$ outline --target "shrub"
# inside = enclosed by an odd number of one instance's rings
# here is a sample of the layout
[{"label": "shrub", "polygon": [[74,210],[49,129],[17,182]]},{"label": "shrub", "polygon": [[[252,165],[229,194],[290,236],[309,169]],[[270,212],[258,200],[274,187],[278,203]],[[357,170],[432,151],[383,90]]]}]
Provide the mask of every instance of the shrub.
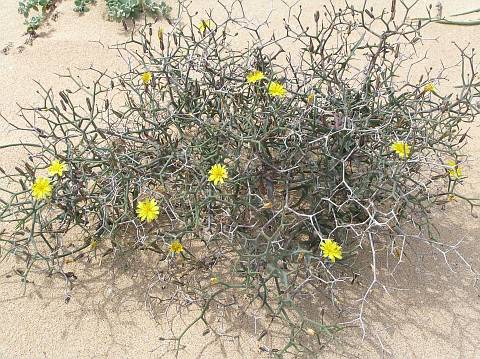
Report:
[{"label": "shrub", "polygon": [[[138,38],[126,44],[124,48],[138,63],[121,76],[101,72],[91,86],[70,75],[77,89],[54,94],[52,90],[42,88],[42,105],[20,110],[27,126],[12,126],[35,135],[38,142],[13,144],[30,153],[25,164],[2,178],[10,183],[2,190],[11,197],[3,201],[2,221],[16,228],[2,237],[3,250],[25,259],[27,276],[34,263],[46,263],[50,272],[61,271],[66,258],[81,254],[150,251],[158,254],[163,268],[175,273],[181,260],[191,274],[176,287],[192,296],[202,309],[197,320],[211,326],[206,314],[210,304],[223,304],[240,292],[249,299],[245,311],[258,302],[273,320],[291,327],[289,342],[276,355],[295,349],[314,350],[303,337],[329,333],[339,328],[302,312],[305,298],[334,297],[342,283],[353,283],[358,275],[373,279],[361,303],[377,282],[377,257],[381,251],[400,263],[409,244],[422,241],[445,253],[445,247],[430,220],[430,211],[448,202],[453,195],[475,207],[477,202],[462,195],[457,186],[464,180],[462,148],[468,135],[463,125],[472,121],[477,112],[473,82],[474,55],[460,48],[463,80],[462,90],[457,96],[445,95],[440,80],[429,73],[414,82],[406,71],[417,60],[412,55],[424,24],[405,21],[407,15],[395,15],[396,8],[376,16],[371,10],[348,7],[343,10],[327,8],[322,16],[316,11],[311,24],[299,14],[291,17],[275,37],[264,39],[259,35],[267,23],[255,27],[225,7],[227,19],[198,18],[185,12],[182,21],[177,21],[169,32],[159,29],[157,38],[149,24]],[[231,45],[239,30],[252,36],[257,45],[242,50]],[[371,274],[357,266],[356,259],[362,251],[370,255]],[[188,328],[176,337],[177,349]],[[363,326],[362,309],[356,320]]]}]

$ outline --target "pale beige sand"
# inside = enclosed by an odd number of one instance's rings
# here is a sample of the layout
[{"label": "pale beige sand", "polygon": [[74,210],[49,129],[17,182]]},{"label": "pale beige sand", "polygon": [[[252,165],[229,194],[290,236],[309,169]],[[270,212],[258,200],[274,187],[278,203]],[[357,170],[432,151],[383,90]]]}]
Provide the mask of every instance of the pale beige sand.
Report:
[{"label": "pale beige sand", "polygon": [[[18,266],[12,259],[0,264],[0,358],[170,358],[171,354],[165,354],[165,345],[159,340],[174,317],[175,308],[166,314],[158,313],[162,326],[155,323],[144,306],[145,289],[152,274],[141,258],[133,263],[129,261],[113,270],[109,262],[100,268],[98,263],[73,267],[79,279],[69,303],[65,303],[64,284],[61,278],[35,277],[35,284],[28,284],[25,296],[18,276],[11,271]],[[366,314],[370,322],[364,342],[358,329],[353,329],[340,334],[320,357],[373,358],[385,357],[406,358],[480,358],[480,292],[474,284],[474,278],[456,258],[452,257],[452,267],[456,272],[450,271],[441,256],[427,252],[424,257],[412,258],[400,267],[394,280],[388,282],[389,295],[377,289],[370,299]],[[71,2],[63,1],[58,8],[59,18],[42,29],[42,36],[34,41],[34,46],[24,45],[22,18],[16,14],[17,1],[8,0],[1,3],[0,15],[0,49],[12,42],[8,56],[0,53],[0,111],[9,118],[15,118],[17,103],[28,104],[36,101],[34,79],[60,90],[65,84],[53,73],[65,73],[66,69],[85,68],[92,64],[101,69],[122,69],[124,65],[114,51],[109,51],[95,41],[108,45],[123,41],[125,34],[120,24],[103,21],[105,9],[101,2],[83,17],[71,12]],[[217,338],[210,334],[202,335],[203,327],[197,325],[186,338],[187,349],[179,358],[256,358],[269,356],[259,350],[260,345],[276,345],[270,341],[258,342],[253,334],[254,322],[249,318],[234,318],[226,332],[230,335]],[[449,205],[445,213],[436,215],[446,238],[466,238],[461,248],[467,260],[476,268],[480,267],[478,239],[480,232],[479,220],[469,215],[466,207]],[[476,48],[480,47],[479,28],[432,26],[424,33],[427,38],[438,38],[438,42],[426,41],[420,53],[427,51],[433,67],[438,68],[441,60],[450,65],[456,62],[453,40],[463,46],[469,43]],[[464,192],[471,196],[480,196],[480,131],[476,123],[470,131],[470,143],[466,149],[470,159]],[[279,0],[244,1],[246,10],[261,20],[273,6],[272,26],[280,24],[284,8]],[[471,0],[445,1],[444,11],[448,13],[473,7]],[[2,166],[9,169],[22,155],[9,150],[1,154]],[[320,6],[318,1],[302,1],[305,12],[311,14]],[[213,0],[193,4],[200,11],[219,7]],[[182,317],[175,319],[176,326],[185,325],[193,314],[184,313]],[[3,134],[0,143],[11,142],[17,134],[7,134],[2,127]],[[389,0],[371,1],[376,7],[389,6]],[[417,12],[423,14],[428,1],[421,0]],[[443,92],[451,85],[445,82]]]}]

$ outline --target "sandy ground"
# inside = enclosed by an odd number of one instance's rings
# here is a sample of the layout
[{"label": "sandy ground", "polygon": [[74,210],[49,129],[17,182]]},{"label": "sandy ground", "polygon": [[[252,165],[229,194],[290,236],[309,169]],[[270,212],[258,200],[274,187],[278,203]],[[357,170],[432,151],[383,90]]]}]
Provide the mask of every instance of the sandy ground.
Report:
[{"label": "sandy ground", "polygon": [[[124,263],[121,267],[99,266],[97,262],[81,268],[77,273],[79,280],[69,302],[65,302],[64,282],[59,278],[38,278],[25,289],[13,271],[17,264],[11,259],[0,263],[0,358],[171,358],[160,338],[170,324],[175,327],[192,317],[192,313],[175,314],[175,308],[165,313],[158,313],[160,325],[154,321],[145,307],[144,295],[150,273],[142,265],[142,260]],[[453,271],[446,266],[441,256],[427,252],[423,255],[408,261],[397,272],[396,280],[388,285],[389,293],[378,290],[373,294],[366,314],[370,322],[364,341],[358,329],[344,331],[318,356],[336,358],[480,358],[480,294],[473,277],[457,258],[450,258]],[[22,17],[16,14],[17,0],[4,0],[0,9],[0,48],[6,47],[7,55],[0,54],[0,113],[9,118],[16,118],[16,103],[28,104],[37,100],[34,80],[59,89],[66,84],[54,74],[94,65],[98,69],[121,70],[125,66],[115,52],[103,46],[123,41],[126,35],[120,24],[104,21],[105,9],[101,1],[84,17],[71,11],[72,2],[62,1],[58,8],[58,18],[42,28],[41,35],[32,46],[24,44]],[[250,358],[269,357],[258,348],[263,344],[256,340],[253,320],[237,318],[225,331],[229,336],[216,337],[210,334],[203,335],[202,326],[194,327],[186,339],[186,351],[181,353],[180,358]],[[427,40],[421,48],[422,53],[428,52],[431,66],[435,69],[443,62],[450,65],[456,62],[453,40],[463,46],[468,44],[480,48],[479,28],[432,26],[424,33]],[[435,215],[446,237],[465,238],[461,248],[468,261],[477,269],[480,265],[478,239],[480,232],[479,220],[469,215],[465,206],[452,206]],[[470,143],[466,149],[470,156],[464,193],[472,196],[480,194],[480,131],[477,124],[472,126]],[[273,8],[272,23],[279,24],[283,16],[280,1],[246,0],[244,8],[260,20]],[[448,13],[471,8],[471,0],[458,0],[444,4],[444,11]],[[2,166],[8,170],[22,154],[4,150],[1,155]],[[2,126],[1,144],[11,142],[20,135],[8,133]],[[316,1],[303,1],[305,12],[310,14],[321,5]],[[218,5],[212,0],[193,5],[201,12]],[[370,2],[376,7],[389,6],[389,1],[378,0]],[[428,1],[419,1],[418,13],[423,14]],[[442,92],[455,84],[444,82]]]}]

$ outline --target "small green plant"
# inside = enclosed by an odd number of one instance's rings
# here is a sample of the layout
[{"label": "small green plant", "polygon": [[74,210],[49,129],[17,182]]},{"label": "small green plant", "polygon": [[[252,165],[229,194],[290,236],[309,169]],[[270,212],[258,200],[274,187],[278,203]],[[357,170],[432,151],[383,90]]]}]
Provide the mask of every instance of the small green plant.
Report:
[{"label": "small green plant", "polygon": [[[109,17],[112,19],[118,20],[137,17],[140,13],[145,12],[151,15],[163,17],[168,17],[170,13],[171,9],[163,0],[105,0],[107,5]],[[19,3],[18,11],[26,17],[25,23],[28,34],[34,34],[48,17],[49,10],[54,7],[56,0],[21,0]],[[95,4],[96,0],[74,0],[74,12],[84,13],[89,11],[89,5]],[[32,11],[37,12],[29,18]]]},{"label": "small green plant", "polygon": [[89,9],[88,5],[90,4],[94,4],[95,2],[95,0],[75,0],[74,5],[74,9],[72,9],[76,12],[84,13],[89,11]]},{"label": "small green plant", "polygon": [[109,16],[114,19],[135,18],[141,11],[146,11],[150,13],[155,15],[159,15],[165,18],[170,13],[171,9],[163,0],[159,1],[153,0],[106,0]]},{"label": "small green plant", "polygon": [[[19,4],[18,10],[20,14],[24,15],[25,19],[26,19],[24,23],[27,27],[27,33],[33,34],[40,26],[44,20],[49,9],[52,6],[53,0],[21,0]],[[37,14],[33,15],[29,18],[33,9]]]},{"label": "small green plant", "polygon": [[40,26],[44,20],[45,18],[45,16],[41,14],[37,14],[39,15],[34,15],[25,21],[24,23],[27,27],[27,31],[29,34],[33,34]]},{"label": "small green plant", "polygon": [[44,13],[47,11],[48,7],[52,5],[52,0],[23,0],[19,2],[19,6],[18,11],[26,17],[28,17],[32,9],[38,12]]}]

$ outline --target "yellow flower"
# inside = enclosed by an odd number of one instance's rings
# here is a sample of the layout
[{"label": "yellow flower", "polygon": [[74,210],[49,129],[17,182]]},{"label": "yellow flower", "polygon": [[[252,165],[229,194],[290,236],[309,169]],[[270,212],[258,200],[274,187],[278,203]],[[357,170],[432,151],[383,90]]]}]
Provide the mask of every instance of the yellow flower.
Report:
[{"label": "yellow flower", "polygon": [[274,205],[270,202],[265,202],[261,208],[262,209],[271,209],[273,206]]},{"label": "yellow flower", "polygon": [[283,97],[285,96],[287,92],[283,85],[278,82],[271,82],[269,85],[268,89],[268,93],[273,97]]},{"label": "yellow flower", "polygon": [[177,239],[170,244],[170,252],[175,253],[173,254],[178,254],[184,251],[183,246]]},{"label": "yellow flower", "polygon": [[432,93],[436,91],[435,85],[431,82],[428,83],[424,86],[423,90],[425,93],[430,92]]},{"label": "yellow flower", "polygon": [[328,257],[333,264],[337,259],[342,259],[342,250],[341,246],[337,244],[334,240],[330,239],[326,239],[320,244],[320,248],[322,251],[323,257]]},{"label": "yellow flower", "polygon": [[163,38],[164,32],[163,28],[160,27],[158,30],[157,34],[159,41],[163,41]]},{"label": "yellow flower", "polygon": [[219,281],[217,277],[214,277],[210,278],[210,281],[211,285],[215,285],[219,283]]},{"label": "yellow flower", "polygon": [[53,161],[52,161],[48,169],[49,174],[52,176],[57,175],[60,177],[63,175],[63,171],[67,170],[66,169],[66,164],[63,162],[58,161],[60,160],[55,160]]},{"label": "yellow flower", "polygon": [[462,168],[460,167],[459,166],[457,162],[452,160],[447,160],[446,163],[450,168],[448,168],[448,172],[451,178],[454,179],[458,179],[462,177]]},{"label": "yellow flower", "polygon": [[391,150],[395,152],[401,158],[408,158],[410,155],[411,149],[409,144],[403,141],[395,141],[391,146]]},{"label": "yellow flower", "polygon": [[209,172],[209,176],[208,181],[213,182],[215,186],[219,183],[223,184],[225,179],[228,179],[228,171],[225,165],[220,164],[216,164],[211,167],[211,168]]},{"label": "yellow flower", "polygon": [[311,93],[307,96],[307,103],[308,105],[312,105],[315,99],[315,96],[313,92]]},{"label": "yellow flower", "polygon": [[456,201],[456,196],[452,194],[448,194],[447,199],[449,202]]},{"label": "yellow flower", "polygon": [[136,210],[138,218],[142,221],[151,222],[159,217],[159,208],[155,199],[151,198],[153,199],[146,198],[144,201],[140,201],[137,206]]},{"label": "yellow flower", "polygon": [[149,85],[151,81],[153,76],[151,72],[147,71],[149,72],[144,72],[141,76],[142,80],[145,85]]},{"label": "yellow flower", "polygon": [[198,26],[201,33],[203,35],[207,29],[211,29],[212,25],[212,21],[210,20],[204,20],[202,19],[199,24]]},{"label": "yellow flower", "polygon": [[51,183],[49,178],[43,177],[38,177],[35,181],[32,187],[32,195],[35,199],[39,200],[44,199],[51,196],[52,192],[52,188]]},{"label": "yellow flower", "polygon": [[264,73],[258,70],[257,70],[250,72],[246,77],[247,83],[253,84],[264,79],[265,77]]},{"label": "yellow flower", "polygon": [[316,334],[316,333],[312,328],[308,328],[307,330],[306,328],[306,333],[310,336],[315,336]]}]

